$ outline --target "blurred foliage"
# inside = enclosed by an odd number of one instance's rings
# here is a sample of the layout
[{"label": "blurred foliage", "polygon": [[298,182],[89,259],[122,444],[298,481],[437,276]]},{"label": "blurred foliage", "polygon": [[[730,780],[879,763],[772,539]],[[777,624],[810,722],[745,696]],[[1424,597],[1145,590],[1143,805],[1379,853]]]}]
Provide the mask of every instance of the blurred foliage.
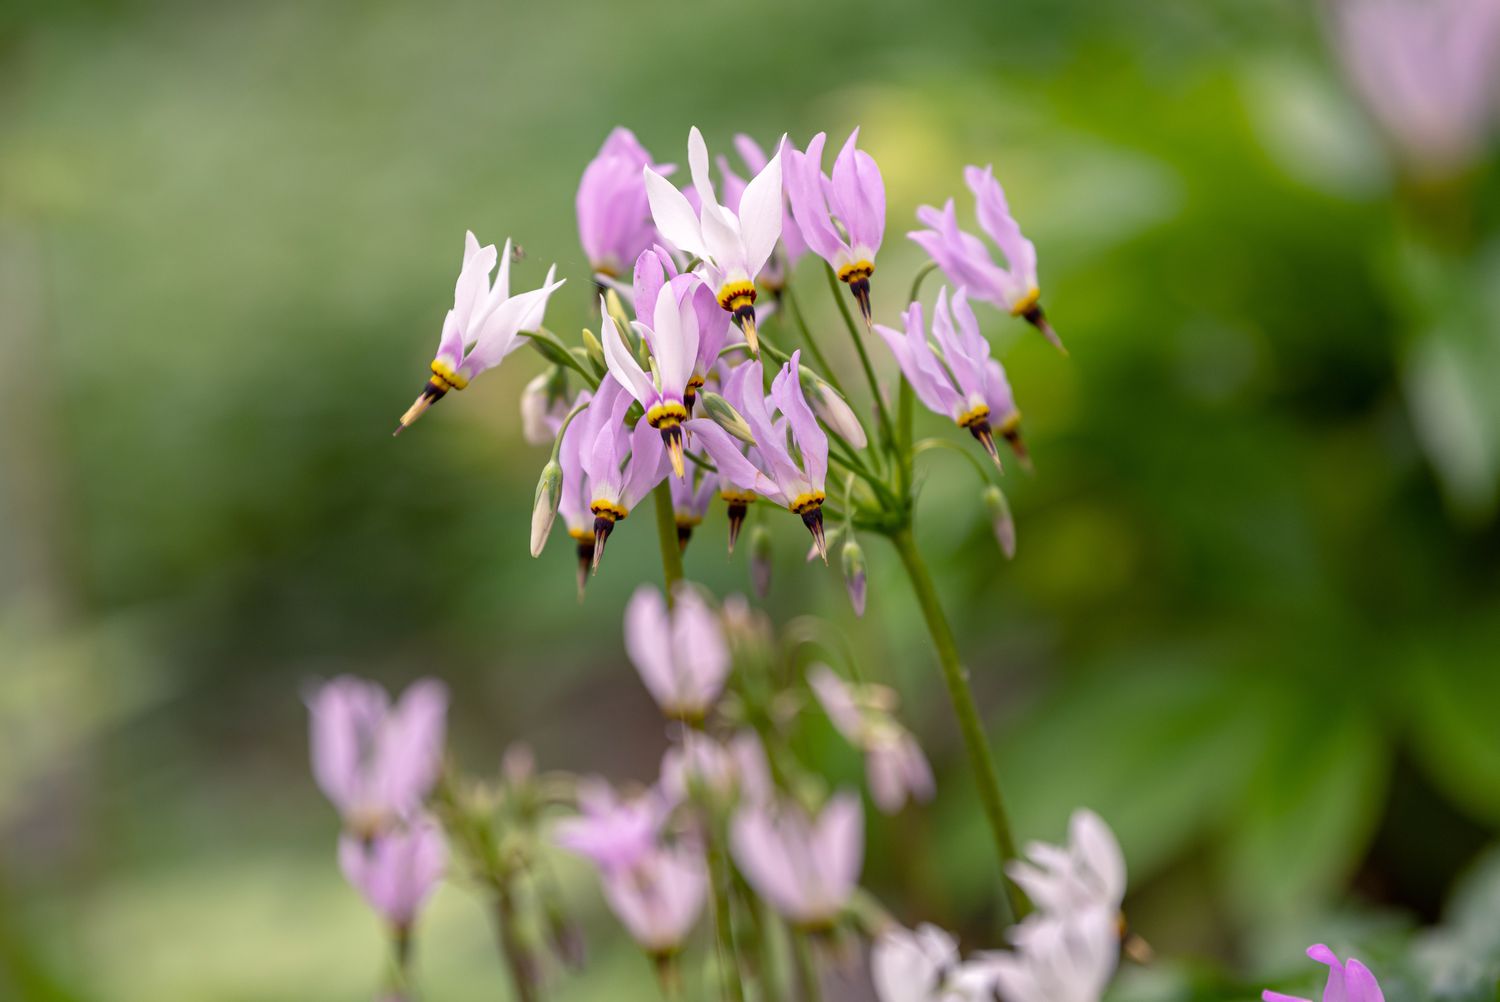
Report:
[{"label": "blurred foliage", "polygon": [[[583,606],[574,604],[571,551],[556,540],[538,562],[526,557],[527,512],[541,456],[520,443],[514,398],[538,363],[525,353],[393,443],[388,430],[422,382],[466,229],[524,245],[523,282],[555,260],[570,280],[548,322],[565,335],[590,321],[586,279],[570,218],[577,175],[610,126],[623,122],[668,161],[696,122],[718,148],[740,129],[767,140],[859,125],[887,177],[892,211],[874,289],[877,312],[892,319],[919,257],[902,237],[916,205],[959,195],[962,164],[993,161],[1040,256],[1047,306],[1073,357],[990,314],[1027,420],[1038,476],[1006,478],[1021,541],[1014,564],[999,560],[971,472],[951,457],[929,457],[919,523],[994,727],[1019,830],[1053,839],[1074,805],[1091,804],[1117,827],[1132,865],[1132,922],[1169,962],[1120,986],[1156,998],[1252,998],[1267,978],[1311,979],[1300,949],[1344,926],[1405,943],[1414,918],[1433,918],[1454,876],[1500,828],[1500,538],[1493,517],[1500,452],[1497,179],[1482,169],[1447,191],[1408,191],[1332,69],[1318,22],[1291,0],[1119,5],[1093,0],[840,5],[708,2],[669,8],[462,3],[77,3],[11,3],[0,14],[0,658],[0,998],[356,998],[374,989],[380,939],[333,865],[334,821],[306,778],[300,684],[348,669],[396,683],[435,672],[455,686],[454,746],[466,764],[489,769],[512,740],[530,741],[546,765],[646,779],[663,747],[659,721],[618,650],[620,608],[655,556],[648,524],[624,523]],[[820,611],[844,628],[866,675],[891,679],[940,771],[937,804],[872,828],[868,880],[901,917],[948,922],[983,942],[993,892],[980,817],[913,605],[890,551],[868,542],[871,616],[854,628],[836,572],[802,565],[802,528],[759,512],[777,535],[776,617]],[[501,983],[478,903],[456,887],[441,893],[419,951],[433,998],[493,998]],[[1433,956],[1494,957],[1493,863],[1427,943]],[[592,974],[563,982],[563,999],[651,983],[646,966],[597,920]],[[722,558],[716,514],[687,552],[688,573],[721,593],[747,588],[745,564]],[[809,270],[802,299],[826,326],[835,316]],[[831,739],[813,749],[836,775],[858,775]],[[1366,959],[1382,974],[1409,962],[1400,945]],[[576,874],[574,900],[597,911],[596,892]]]}]

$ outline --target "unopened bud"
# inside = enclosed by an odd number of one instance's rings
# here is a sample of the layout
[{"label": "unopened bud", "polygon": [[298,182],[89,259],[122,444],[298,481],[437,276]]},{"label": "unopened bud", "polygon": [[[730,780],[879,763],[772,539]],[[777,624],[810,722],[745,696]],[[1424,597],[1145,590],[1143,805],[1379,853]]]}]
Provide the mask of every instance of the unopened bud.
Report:
[{"label": "unopened bud", "polygon": [[621,331],[630,330],[631,322],[624,309],[622,301],[617,291],[612,288],[605,293],[604,299],[607,311]]},{"label": "unopened bud", "polygon": [[846,585],[851,602],[857,617],[864,616],[866,601],[866,568],[862,550],[856,539],[852,535],[842,548],[842,567]]},{"label": "unopened bud", "polygon": [[740,441],[750,445],[755,445],[754,436],[747,422],[727,400],[718,394],[707,391],[700,391],[698,398],[706,415],[729,434]]},{"label": "unopened bud", "polygon": [[1013,517],[1005,495],[997,486],[988,485],[983,492],[984,501],[988,510],[993,532],[1001,551],[1007,559],[1013,559],[1016,549],[1016,532]]},{"label": "unopened bud", "polygon": [[756,524],[751,531],[750,542],[752,583],[757,596],[763,599],[768,595],[771,584],[772,570],[772,536],[768,528],[762,524]]},{"label": "unopened bud", "polygon": [[523,437],[528,444],[539,446],[552,444],[556,431],[556,425],[549,418],[556,405],[566,391],[566,381],[557,379],[562,369],[554,367],[538,375],[525,386],[520,397],[520,409]]},{"label": "unopened bud", "polygon": [[804,368],[803,386],[811,408],[818,419],[829,429],[845,440],[856,449],[864,449],[867,444],[867,437],[864,429],[853,411],[841,395],[828,383]]},{"label": "unopened bud", "polygon": [[531,526],[531,553],[533,557],[539,556],[545,544],[557,513],[561,494],[563,474],[561,467],[556,460],[550,460],[544,468],[536,488]]},{"label": "unopened bud", "polygon": [[598,338],[589,329],[582,329],[581,339],[589,362],[597,374],[601,376],[607,371],[607,366],[602,345]]}]

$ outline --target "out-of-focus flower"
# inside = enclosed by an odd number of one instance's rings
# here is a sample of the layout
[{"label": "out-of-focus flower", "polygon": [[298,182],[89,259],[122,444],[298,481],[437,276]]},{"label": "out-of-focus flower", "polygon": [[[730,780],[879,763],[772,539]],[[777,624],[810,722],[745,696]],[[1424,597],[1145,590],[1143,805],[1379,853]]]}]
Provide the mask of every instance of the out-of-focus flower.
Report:
[{"label": "out-of-focus flower", "polygon": [[865,755],[867,780],[872,798],[881,811],[891,814],[900,810],[909,799],[920,802],[930,800],[936,789],[930,765],[911,733],[894,718],[895,695],[888,687],[873,685],[851,686],[824,664],[811,666],[807,675],[809,685],[835,727],[846,740]]},{"label": "out-of-focus flower", "polygon": [[698,352],[698,321],[690,302],[684,302],[684,294],[700,284],[695,276],[679,276],[672,279],[655,299],[651,325],[638,321],[635,326],[650,350],[652,373],[644,371],[623,339],[612,318],[603,310],[601,337],[609,372],[643,406],[645,422],[659,432],[675,474],[680,480],[684,475],[682,423],[690,415],[684,399]]},{"label": "out-of-focus flower", "polygon": [[[782,226],[779,246],[781,253],[772,255],[758,277],[759,285],[774,294],[779,294],[784,287],[791,270],[808,249],[807,245],[791,212],[789,200],[783,197]],[[769,161],[763,150],[753,138],[744,134],[734,136],[734,145],[741,159],[752,175],[759,174]],[[746,183],[733,169],[726,158],[721,156],[718,162],[724,181],[724,205],[734,211],[738,211]],[[788,177],[783,169],[783,188]]]},{"label": "out-of-focus flower", "polygon": [[882,1002],[928,1002],[937,998],[948,973],[957,966],[959,959],[958,945],[950,934],[932,924],[924,924],[913,932],[899,926],[886,931],[877,938],[871,949],[871,974],[878,999]]},{"label": "out-of-focus flower", "polygon": [[448,694],[444,684],[429,678],[412,684],[393,708],[385,690],[379,684],[343,675],[322,685],[308,696],[312,769],[318,785],[342,815],[346,828],[360,838],[369,838],[418,810],[441,772]]},{"label": "out-of-focus flower", "polygon": [[587,408],[573,423],[581,426],[576,457],[586,480],[589,509],[593,516],[592,566],[596,571],[603,554],[606,541],[618,521],[623,520],[641,499],[666,477],[669,466],[660,434],[643,415],[631,432],[623,421],[633,399],[612,375],[606,375]]},{"label": "out-of-focus flower", "polygon": [[741,731],[726,744],[694,730],[685,730],[680,743],[672,745],[662,757],[659,786],[668,803],[677,804],[688,799],[694,786],[701,786],[722,803],[731,804],[735,802],[756,803],[764,802],[770,788],[769,770],[764,751],[757,736],[752,731]]},{"label": "out-of-focus flower", "polygon": [[768,597],[772,584],[774,564],[774,551],[773,538],[769,529],[764,524],[758,524],[752,528],[750,540],[750,566],[752,586],[757,597],[763,600]]},{"label": "out-of-focus flower", "polygon": [[857,450],[864,449],[868,441],[864,428],[844,398],[825,381],[808,370],[803,370],[802,381],[804,393],[815,415],[823,425],[840,436]]},{"label": "out-of-focus flower", "polygon": [[857,617],[863,617],[866,605],[867,585],[867,574],[862,549],[852,535],[844,544],[841,555],[841,562],[847,590],[852,606]]},{"label": "out-of-focus flower", "polygon": [[[591,419],[586,408],[563,431],[558,458],[562,473],[561,491],[557,510],[563,518],[569,534],[576,544],[578,596],[582,600],[594,556],[594,517],[589,507],[592,499],[588,477],[583,465],[582,449],[586,438],[592,443],[594,437],[588,431]],[[576,406],[589,404],[592,398],[587,390],[579,395]]]},{"label": "out-of-focus flower", "polygon": [[[822,512],[828,457],[828,439],[806,402],[800,379],[800,354],[798,350],[775,377],[769,397],[761,393],[763,374],[759,360],[746,361],[734,370],[726,382],[723,395],[749,423],[756,445],[747,455],[727,433],[710,419],[695,419],[688,423],[721,472],[736,488],[757,493],[799,515],[827,561]],[[794,457],[789,446],[789,437],[800,456]],[[772,410],[781,414],[773,423]]]},{"label": "out-of-focus flower", "polygon": [[965,180],[975,196],[979,223],[1005,256],[1007,267],[997,266],[981,239],[957,227],[954,202],[950,197],[941,211],[927,205],[917,209],[917,219],[930,229],[908,232],[908,236],[922,247],[955,285],[966,288],[969,294],[1027,320],[1061,351],[1063,345],[1047,320],[1040,304],[1035,245],[1025,238],[1009,210],[1005,195],[990,166],[981,169],[973,166],[965,168]]},{"label": "out-of-focus flower", "polygon": [[886,209],[886,199],[882,176],[872,156],[856,147],[859,129],[853,130],[836,159],[831,176],[824,174],[821,167],[826,135],[820,132],[809,143],[805,153],[787,149],[787,190],[796,222],[809,247],[827,262],[850,287],[867,322],[871,315],[869,279],[875,268],[875,258],[883,238]]},{"label": "out-of-focus flower", "polygon": [[707,894],[707,870],[701,850],[681,844],[669,847],[653,847],[628,868],[601,872],[603,892],[610,908],[640,946],[655,958],[664,959],[675,953],[699,919]]},{"label": "out-of-focus flower", "polygon": [[1011,861],[1006,871],[1041,911],[1064,916],[1094,907],[1102,908],[1112,916],[1118,916],[1126,888],[1126,873],[1124,859],[1119,843],[1106,823],[1092,811],[1079,808],[1070,819],[1068,844],[1063,847],[1035,841],[1027,846],[1027,860]]},{"label": "out-of-focus flower", "polygon": [[701,720],[719,697],[731,666],[730,654],[716,615],[695,587],[681,582],[673,590],[673,607],[669,610],[661,592],[649,584],[639,587],[625,610],[625,644],[627,653],[662,712],[673,719]]},{"label": "out-of-focus flower", "polygon": [[523,438],[529,444],[537,446],[552,445],[570,409],[566,380],[559,369],[555,368],[539,375],[527,383],[521,394],[520,404]]},{"label": "out-of-focus flower", "polygon": [[989,976],[1004,1002],[1098,1002],[1117,965],[1119,949],[1116,915],[1103,908],[1095,907],[1067,916],[1033,915],[1011,931],[1014,950],[985,954],[975,967]]},{"label": "out-of-focus flower", "polygon": [[1353,86],[1369,110],[1415,171],[1425,175],[1444,177],[1473,163],[1493,130],[1500,99],[1500,2],[1493,0],[1341,0],[1333,5],[1337,48]]},{"label": "out-of-focus flower", "polygon": [[[1322,995],[1322,1002],[1384,1002],[1382,990],[1372,972],[1361,962],[1353,958],[1342,963],[1329,947],[1323,944],[1317,944],[1307,949],[1307,955],[1315,961],[1329,967],[1329,976]],[[1264,1002],[1311,1002],[1304,999],[1272,991],[1265,991],[1262,995]]]},{"label": "out-of-focus flower", "polygon": [[626,870],[634,866],[653,850],[671,804],[652,791],[634,798],[622,798],[603,780],[584,780],[579,783],[577,794],[578,815],[558,822],[552,836],[556,844],[589,860],[604,873]]},{"label": "out-of-focus flower", "polygon": [[489,276],[497,261],[494,245],[480,246],[472,231],[466,234],[463,265],[455,287],[455,306],[446,314],[437,353],[431,364],[432,375],[412,406],[401,416],[395,435],[411,424],[450,390],[463,390],[476,375],[495,366],[522,343],[518,335],[524,331],[532,331],[541,325],[549,296],[566,281],[554,281],[555,265],[548,272],[542,288],[511,297],[509,275],[512,245],[507,240],[500,259],[498,274],[492,287]]},{"label": "out-of-focus flower", "polygon": [[740,869],[758,893],[784,917],[804,928],[827,928],[834,923],[857,887],[863,856],[863,816],[858,798],[846,792],[834,796],[814,819],[797,807],[753,805],[741,808],[731,824],[731,848]]},{"label": "out-of-focus flower", "polygon": [[428,818],[415,818],[403,828],[392,829],[366,840],[347,833],[340,837],[338,854],[341,868],[347,880],[359,891],[371,908],[398,930],[408,930],[425,902],[442,878],[447,862],[447,848],[439,827]]},{"label": "out-of-focus flower", "polygon": [[756,296],[755,279],[768,260],[781,234],[782,208],[781,149],[744,189],[737,213],[718,203],[710,179],[708,152],[700,131],[694,126],[689,136],[689,165],[701,208],[696,216],[688,199],[660,174],[647,167],[643,169],[652,214],[660,233],[680,250],[700,258],[703,277],[721,308],[732,315],[754,352],[758,351],[754,304]]},{"label": "out-of-focus flower", "polygon": [[983,499],[989,514],[993,533],[1002,552],[1007,559],[1013,559],[1016,551],[1016,530],[1012,513],[1004,493],[996,486],[992,484],[986,486],[983,492]]},{"label": "out-of-focus flower", "polygon": [[594,158],[583,171],[575,201],[579,237],[593,273],[611,277],[619,277],[637,255],[651,245],[656,236],[652,222],[642,170],[648,168],[662,175],[669,175],[674,169],[671,165],[654,165],[651,156],[629,129],[617,127],[609,135]]},{"label": "out-of-focus flower", "polygon": [[637,317],[643,323],[654,315],[662,288],[672,281],[681,310],[685,312],[690,308],[697,320],[697,349],[683,393],[683,402],[689,415],[693,412],[695,401],[729,336],[731,316],[720,308],[712,292],[699,280],[678,282],[678,269],[670,254],[659,246],[641,254],[636,260],[633,282],[633,296]]},{"label": "out-of-focus flower", "polygon": [[718,477],[695,463],[686,478],[669,480],[673,503],[674,517],[680,549],[685,550],[696,527],[701,524],[713,499],[718,492]]},{"label": "out-of-focus flower", "polygon": [[1020,415],[1001,364],[990,356],[990,346],[982,334],[962,286],[954,293],[950,312],[946,286],[937,298],[932,329],[939,350],[929,344],[921,302],[912,302],[904,316],[904,333],[879,324],[874,327],[889,347],[918,398],[933,412],[950,417],[982,444],[997,466],[1001,465],[992,432],[999,431],[1025,466],[1030,460],[1020,436]]}]

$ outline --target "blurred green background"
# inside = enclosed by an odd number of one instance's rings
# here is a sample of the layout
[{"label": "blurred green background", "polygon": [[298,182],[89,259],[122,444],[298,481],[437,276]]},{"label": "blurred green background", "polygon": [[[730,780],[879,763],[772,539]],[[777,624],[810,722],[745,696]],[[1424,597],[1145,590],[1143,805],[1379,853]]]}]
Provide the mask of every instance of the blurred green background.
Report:
[{"label": "blurred green background", "polygon": [[[916,205],[960,196],[963,164],[993,162],[1040,257],[1046,306],[1073,354],[1064,360],[1017,322],[984,313],[1024,409],[1037,475],[1006,477],[1021,541],[1013,564],[998,558],[970,470],[953,456],[931,455],[918,522],[993,729],[1018,830],[1057,840],[1074,805],[1092,805],[1118,829],[1132,868],[1131,922],[1182,977],[1157,993],[1251,999],[1258,978],[1298,971],[1306,943],[1429,920],[1500,825],[1500,534],[1495,525],[1500,274],[1495,177],[1482,168],[1439,191],[1411,191],[1339,77],[1320,19],[1301,2],[1041,0],[953,3],[568,4],[351,2],[160,3],[10,0],[0,23],[0,997],[70,1000],[359,999],[374,991],[383,951],[378,927],[334,865],[335,817],[308,779],[302,687],[317,677],[357,671],[396,687],[429,672],[453,686],[452,745],[471,770],[492,770],[510,742],[529,742],[544,765],[649,780],[665,736],[619,645],[620,609],[637,582],[657,579],[650,522],[623,524],[582,606],[566,539],[528,559],[527,516],[542,455],[521,443],[515,396],[541,363],[526,351],[395,441],[389,432],[422,383],[459,263],[463,230],[525,246],[524,284],[555,260],[569,280],[547,317],[565,335],[590,322],[586,273],[571,217],[578,174],[612,125],[629,124],[660,160],[681,162],[690,124],[718,150],[740,129],[766,142],[858,125],[887,177],[891,211],[874,292],[879,318],[894,323],[919,254],[904,237]],[[893,682],[940,775],[931,807],[870,824],[867,882],[906,922],[932,918],[985,942],[994,877],[981,818],[909,590],[883,542],[867,540],[872,614],[855,625],[835,571],[803,563],[805,533],[781,519],[771,609],[778,619],[813,610],[843,626],[867,673]],[[506,991],[479,902],[460,886],[443,888],[422,932],[419,963],[433,999],[495,999]],[[603,919],[591,880],[573,870],[570,896],[591,919],[592,973],[560,981],[559,999],[653,997],[650,971]],[[742,555],[726,562],[718,510],[687,552],[687,572],[722,593],[749,588]],[[801,294],[825,327],[836,318],[810,262]],[[852,754],[827,741],[827,768],[855,777]]]}]

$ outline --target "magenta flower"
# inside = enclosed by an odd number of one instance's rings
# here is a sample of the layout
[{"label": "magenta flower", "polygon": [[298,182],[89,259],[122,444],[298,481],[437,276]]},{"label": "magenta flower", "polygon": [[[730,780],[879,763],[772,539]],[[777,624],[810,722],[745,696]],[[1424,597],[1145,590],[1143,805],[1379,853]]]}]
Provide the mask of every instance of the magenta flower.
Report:
[{"label": "magenta flower", "polygon": [[933,412],[950,417],[983,445],[997,466],[1001,464],[992,433],[997,429],[1025,466],[1030,461],[1020,435],[1021,412],[1016,408],[1009,383],[999,362],[990,357],[990,346],[981,333],[963,286],[953,296],[951,313],[945,286],[937,298],[932,330],[938,350],[928,342],[921,303],[913,301],[904,316],[905,332],[877,324],[874,328],[886,342],[918,398]]},{"label": "magenta flower", "polygon": [[713,499],[718,493],[718,476],[694,464],[685,478],[669,480],[678,539],[680,549],[685,550],[696,527],[701,524]]},{"label": "magenta flower", "polygon": [[745,335],[752,352],[757,351],[754,302],[756,297],[755,280],[768,260],[781,234],[782,180],[780,150],[745,188],[737,212],[719,204],[710,181],[708,152],[700,131],[694,126],[689,136],[689,162],[694,186],[701,206],[697,215],[686,197],[660,174],[647,167],[643,169],[652,214],[661,235],[680,250],[701,259],[703,279],[723,310],[731,314]]},{"label": "magenta flower", "polygon": [[582,175],[575,202],[580,242],[595,274],[618,278],[630,263],[656,240],[642,170],[648,168],[664,176],[675,170],[671,165],[656,165],[648,152],[629,129],[617,127],[609,135]]},{"label": "magenta flower", "polygon": [[778,808],[756,805],[741,808],[734,817],[731,830],[731,848],[739,868],[754,889],[784,917],[804,928],[827,928],[834,923],[856,889],[862,864],[864,840],[862,811],[857,796],[842,792],[831,799],[815,819],[790,804]]},{"label": "magenta flower", "polygon": [[658,246],[637,257],[634,271],[633,296],[637,319],[644,323],[654,316],[661,289],[670,281],[674,283],[680,310],[686,312],[690,304],[697,321],[698,343],[690,374],[683,393],[683,402],[689,415],[693,412],[697,392],[704,386],[707,375],[714,366],[728,338],[731,321],[730,315],[720,308],[712,292],[699,281],[677,283],[678,271],[675,261],[665,249]]},{"label": "magenta flower", "polygon": [[437,353],[431,365],[432,374],[415,403],[401,416],[395,435],[400,433],[450,390],[463,390],[476,375],[496,366],[522,343],[518,334],[540,327],[549,296],[566,281],[554,281],[555,264],[548,272],[542,288],[511,297],[509,275],[512,245],[506,241],[493,287],[490,283],[490,273],[496,266],[496,252],[493,245],[480,246],[471,230],[466,235],[463,265],[455,287],[455,304],[445,317]]},{"label": "magenta flower", "polygon": [[1500,4],[1492,0],[1344,0],[1334,5],[1336,39],[1349,79],[1372,115],[1418,172],[1436,177],[1454,173],[1475,161],[1493,128],[1500,89]]},{"label": "magenta flower", "polygon": [[917,219],[930,229],[911,231],[907,236],[922,247],[955,285],[966,289],[972,297],[990,303],[1030,322],[1059,349],[1066,351],[1041,308],[1035,246],[1023,236],[1008,207],[1004,193],[990,165],[982,169],[972,166],[965,168],[965,180],[975,196],[979,224],[1005,256],[1006,268],[996,264],[981,239],[957,228],[953,198],[948,200],[941,211],[925,205],[917,210]]},{"label": "magenta flower", "polygon": [[848,684],[827,666],[820,664],[811,667],[806,678],[828,717],[842,736],[865,756],[867,780],[874,803],[884,813],[895,814],[909,801],[926,802],[935,794],[935,783],[930,764],[912,734],[893,717],[895,693],[884,686]]},{"label": "magenta flower", "polygon": [[[1322,1002],[1384,1002],[1383,993],[1372,972],[1359,961],[1351,958],[1347,963],[1340,961],[1330,948],[1322,944],[1317,944],[1307,949],[1307,955],[1315,961],[1329,967],[1329,976],[1322,995]],[[1272,991],[1264,991],[1262,997],[1265,1002],[1310,1002],[1300,998]]]},{"label": "magenta flower", "polygon": [[[582,446],[588,435],[589,415],[585,409],[564,430],[559,450],[559,462],[562,474],[558,512],[563,518],[569,535],[575,542],[578,565],[577,577],[578,593],[581,602],[593,562],[595,546],[594,517],[590,509],[592,497],[588,477],[583,467]],[[579,394],[577,404],[588,404],[593,397],[587,390]]]},{"label": "magenta flower", "polygon": [[[585,411],[576,418],[569,431],[580,425],[574,460],[582,473],[593,521],[592,567],[596,571],[603,554],[606,541],[616,523],[624,518],[667,474],[668,464],[660,433],[642,415],[632,432],[623,421],[633,399],[612,375],[606,375]],[[568,467],[564,465],[565,485],[569,478]]]},{"label": "magenta flower", "polygon": [[[800,354],[798,350],[775,377],[769,397],[762,394],[762,370],[759,360],[749,360],[732,371],[723,388],[725,398],[745,419],[757,444],[744,454],[735,439],[709,419],[695,419],[688,423],[721,472],[736,488],[771,500],[801,517],[826,563],[827,553],[822,519],[828,456],[828,440],[808,404],[800,382]],[[799,455],[794,456],[788,444],[788,435]]]},{"label": "magenta flower", "polygon": [[867,322],[871,315],[869,279],[875,269],[875,258],[883,238],[886,210],[886,198],[882,176],[872,156],[857,147],[858,127],[850,135],[836,159],[831,177],[823,173],[821,165],[826,135],[820,132],[809,143],[805,153],[787,149],[787,191],[799,230],[810,248],[828,263],[852,291]]},{"label": "magenta flower", "polygon": [[412,684],[393,708],[385,690],[377,684],[350,676],[339,676],[309,695],[311,759],[315,781],[342,815],[346,829],[363,839],[383,831],[419,809],[441,773],[448,694],[445,685],[428,678]]},{"label": "magenta flower", "polygon": [[414,819],[404,828],[390,830],[365,841],[352,834],[341,835],[338,851],[340,866],[346,878],[361,894],[372,908],[399,931],[409,930],[422,907],[443,876],[447,863],[447,850],[441,829],[426,817]]},{"label": "magenta flower", "polygon": [[627,870],[639,862],[654,849],[663,824],[672,806],[670,802],[653,791],[631,799],[622,798],[603,780],[584,780],[579,783],[577,793],[578,816],[557,822],[553,837],[557,845],[586,858],[605,873]]},{"label": "magenta flower", "polygon": [[651,325],[638,321],[634,326],[650,350],[652,374],[643,370],[601,302],[603,348],[609,372],[643,406],[645,422],[659,432],[676,477],[681,479],[684,475],[682,424],[690,414],[684,400],[697,356],[699,338],[697,316],[688,297],[691,287],[701,285],[695,276],[678,276],[670,281],[655,299]]},{"label": "magenta flower", "polygon": [[704,719],[722,691],[731,666],[731,657],[716,614],[693,586],[680,582],[673,590],[674,607],[669,610],[663,596],[653,585],[640,586],[626,607],[624,625],[626,652],[655,700],[667,717],[691,721]]},{"label": "magenta flower", "polygon": [[669,847],[653,847],[628,869],[604,871],[601,875],[604,896],[612,911],[639,945],[654,958],[665,959],[676,953],[697,922],[707,896],[707,869],[701,850],[684,843]]}]

